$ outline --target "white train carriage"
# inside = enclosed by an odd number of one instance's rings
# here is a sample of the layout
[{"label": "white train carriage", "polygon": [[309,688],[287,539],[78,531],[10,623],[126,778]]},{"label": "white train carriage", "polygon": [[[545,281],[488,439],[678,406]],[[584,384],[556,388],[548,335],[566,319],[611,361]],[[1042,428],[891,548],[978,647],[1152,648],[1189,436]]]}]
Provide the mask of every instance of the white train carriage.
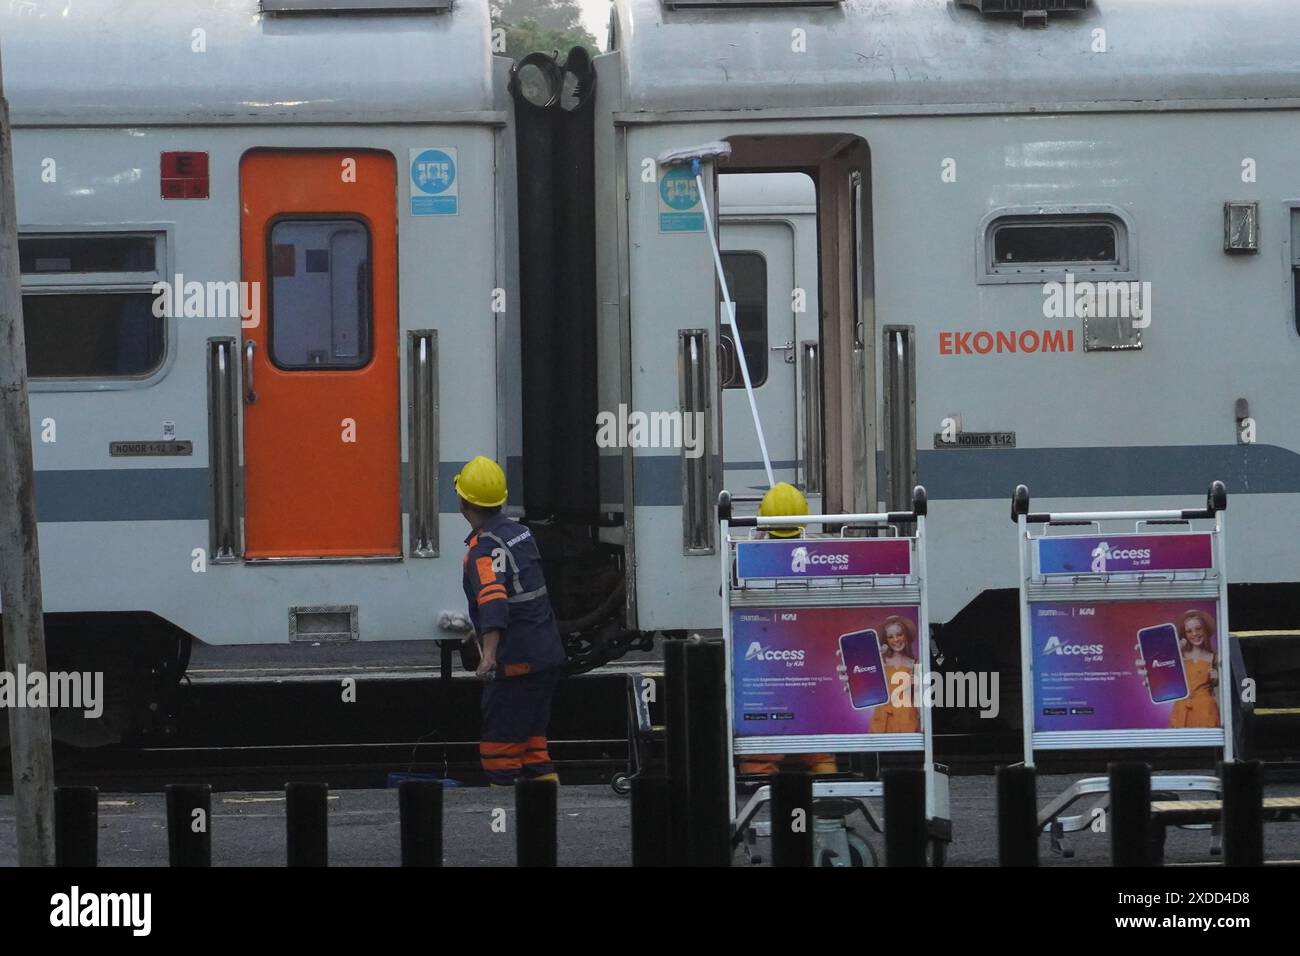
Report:
[{"label": "white train carriage", "polygon": [[473,454],[492,454],[518,471],[518,405],[514,156],[507,60],[492,57],[486,4],[425,0],[380,16],[344,0],[236,0],[150,4],[116,0],[82,5],[31,0],[0,11],[0,47],[12,117],[44,594],[55,654],[66,640],[113,662],[164,660],[172,678],[188,634],[213,644],[434,637],[439,608],[463,609],[459,570],[464,532],[450,478]]},{"label": "white train carriage", "polygon": [[[623,502],[630,555],[629,626],[650,631],[717,627],[719,615],[714,502],[722,487],[759,485],[752,468],[750,412],[726,390],[728,346],[718,349],[720,288],[689,169],[656,162],[665,152],[725,141],[731,154],[703,165],[709,208],[728,173],[803,172],[816,183],[818,303],[791,341],[812,344],[807,386],[819,397],[820,424],[801,429],[798,413],[769,411],[766,428],[796,434],[796,452],[772,455],[823,494],[826,512],[902,510],[916,481],[928,488],[934,534],[929,556],[935,622],[967,621],[1013,651],[1016,556],[1007,524],[1008,496],[1020,481],[1051,511],[1178,507],[1220,478],[1233,494],[1233,622],[1242,628],[1294,624],[1300,575],[1300,422],[1292,412],[1300,398],[1300,172],[1300,67],[1291,42],[1300,34],[1300,6],[1288,0],[1234,3],[1128,0],[1045,14],[1041,29],[947,0],[835,0],[813,5],[775,0],[616,0],[609,53],[598,58],[596,137],[602,406],[704,413],[710,454],[634,445],[606,454],[623,486],[601,496]],[[723,247],[737,246],[723,215]]]}]

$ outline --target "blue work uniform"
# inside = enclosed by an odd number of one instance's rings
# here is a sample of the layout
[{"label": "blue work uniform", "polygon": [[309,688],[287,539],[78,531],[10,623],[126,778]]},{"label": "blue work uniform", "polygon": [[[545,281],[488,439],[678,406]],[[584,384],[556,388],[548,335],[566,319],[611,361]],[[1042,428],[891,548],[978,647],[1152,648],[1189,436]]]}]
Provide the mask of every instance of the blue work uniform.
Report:
[{"label": "blue work uniform", "polygon": [[463,581],[471,619],[478,634],[494,630],[500,632],[495,679],[483,686],[480,760],[492,784],[509,785],[518,777],[555,777],[546,737],[552,698],[567,658],[546,590],[540,555],[530,529],[498,513],[467,537]]}]

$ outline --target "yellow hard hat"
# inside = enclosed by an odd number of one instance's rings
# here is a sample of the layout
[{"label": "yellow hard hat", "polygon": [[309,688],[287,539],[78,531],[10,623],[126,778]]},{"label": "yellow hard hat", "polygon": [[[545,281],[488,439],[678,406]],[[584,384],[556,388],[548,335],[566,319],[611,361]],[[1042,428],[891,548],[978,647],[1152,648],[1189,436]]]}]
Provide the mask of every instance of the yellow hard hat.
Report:
[{"label": "yellow hard hat", "polygon": [[[799,490],[789,483],[779,482],[771,487],[762,499],[757,514],[762,517],[793,516],[807,515],[809,511],[807,500]],[[794,537],[800,533],[803,525],[788,527],[766,527],[767,532],[775,537]]]},{"label": "yellow hard hat", "polygon": [[480,455],[469,461],[455,477],[454,486],[459,496],[474,506],[486,508],[496,507],[505,503],[507,496],[507,487],[505,474],[497,463],[491,459]]}]

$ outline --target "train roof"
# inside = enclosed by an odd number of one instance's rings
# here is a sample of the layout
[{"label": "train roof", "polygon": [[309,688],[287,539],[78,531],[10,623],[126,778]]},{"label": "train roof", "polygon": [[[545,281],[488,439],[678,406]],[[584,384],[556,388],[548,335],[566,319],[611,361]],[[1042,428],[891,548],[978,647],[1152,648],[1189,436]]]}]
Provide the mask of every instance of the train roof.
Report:
[{"label": "train roof", "polygon": [[[14,125],[117,125],[241,123],[408,122],[456,117],[465,119],[500,108],[495,101],[488,6],[478,0],[457,0],[444,12],[386,13],[331,13],[285,16],[262,13],[259,0],[16,0],[0,6],[0,61]],[[206,52],[193,52],[197,29],[203,29]],[[332,0],[310,0],[327,8]]]},{"label": "train roof", "polygon": [[[842,0],[826,8],[770,2],[731,9],[673,8],[662,0],[615,0],[614,45],[621,53],[623,112],[775,110],[944,113],[1052,108],[1107,109],[1135,103],[1162,110],[1211,102],[1251,100],[1255,106],[1300,104],[1300,3],[1295,0],[1095,0],[1086,11],[1051,15],[1045,27],[1022,27],[1017,18],[992,17],[950,0]],[[795,29],[802,29],[807,52],[794,53]],[[1103,29],[1107,53],[1092,52]]]}]

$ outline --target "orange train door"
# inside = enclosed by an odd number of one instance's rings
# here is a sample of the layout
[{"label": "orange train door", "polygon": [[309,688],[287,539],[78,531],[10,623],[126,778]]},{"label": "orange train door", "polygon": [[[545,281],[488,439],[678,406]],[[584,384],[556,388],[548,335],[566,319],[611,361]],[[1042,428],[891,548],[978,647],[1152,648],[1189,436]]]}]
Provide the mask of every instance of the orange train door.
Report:
[{"label": "orange train door", "polygon": [[242,269],[245,282],[260,284],[260,316],[243,322],[245,558],[375,557],[400,555],[400,472],[396,241],[396,166],[392,155],[361,151],[258,151],[246,153],[240,168]]}]

